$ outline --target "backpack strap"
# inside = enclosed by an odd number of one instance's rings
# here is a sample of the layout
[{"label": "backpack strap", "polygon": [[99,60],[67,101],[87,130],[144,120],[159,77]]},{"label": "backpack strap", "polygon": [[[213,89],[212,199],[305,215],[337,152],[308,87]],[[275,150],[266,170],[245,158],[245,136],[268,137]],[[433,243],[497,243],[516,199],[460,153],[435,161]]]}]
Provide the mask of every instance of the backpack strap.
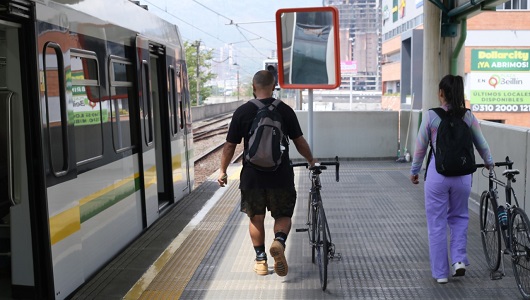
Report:
[{"label": "backpack strap", "polygon": [[[444,110],[444,109],[440,107],[438,107],[434,108],[428,109],[433,111],[442,119],[449,114],[448,113],[448,112]],[[465,108],[465,111],[464,116],[471,109]]]},{"label": "backpack strap", "polygon": [[264,105],[259,99],[252,99],[248,101],[250,102],[257,106],[258,110],[264,107],[265,107],[265,103]]},{"label": "backpack strap", "polygon": [[426,166],[424,176],[424,181],[426,180],[428,167],[431,161],[431,157],[433,152],[432,142],[430,142],[430,149],[428,154]]},{"label": "backpack strap", "polygon": [[[248,101],[250,102],[257,106],[258,110],[263,108],[268,105],[266,105],[263,103],[258,99],[252,99]],[[278,107],[278,105],[283,101],[279,99],[275,99],[269,106],[269,109],[272,110]]]},{"label": "backpack strap", "polygon": [[447,113],[444,109],[440,107],[435,107],[437,108],[431,108],[430,110],[434,111],[442,120],[447,114]]}]

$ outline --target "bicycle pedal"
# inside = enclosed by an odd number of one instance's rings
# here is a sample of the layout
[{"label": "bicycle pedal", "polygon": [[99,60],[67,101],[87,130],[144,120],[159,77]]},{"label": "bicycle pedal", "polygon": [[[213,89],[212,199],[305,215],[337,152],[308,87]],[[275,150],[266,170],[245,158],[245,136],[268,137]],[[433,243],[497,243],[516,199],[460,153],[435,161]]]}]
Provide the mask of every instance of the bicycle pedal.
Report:
[{"label": "bicycle pedal", "polygon": [[334,254],[331,258],[331,260],[335,260],[339,261],[343,258],[342,257],[341,253],[334,253]]},{"label": "bicycle pedal", "polygon": [[294,231],[299,232],[307,232],[308,230],[308,228],[298,228]]},{"label": "bicycle pedal", "polygon": [[504,274],[502,272],[498,271],[491,271],[490,274],[490,279],[493,280],[498,280],[503,278],[504,276]]}]

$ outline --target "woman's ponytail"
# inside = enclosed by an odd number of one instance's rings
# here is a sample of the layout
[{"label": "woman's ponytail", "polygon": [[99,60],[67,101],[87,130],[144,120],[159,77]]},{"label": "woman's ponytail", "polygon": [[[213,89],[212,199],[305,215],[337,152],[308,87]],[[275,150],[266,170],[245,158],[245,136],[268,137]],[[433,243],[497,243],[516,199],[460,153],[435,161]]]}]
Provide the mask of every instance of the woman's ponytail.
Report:
[{"label": "woman's ponytail", "polygon": [[439,89],[443,91],[446,102],[450,104],[452,113],[459,117],[463,117],[465,113],[465,102],[464,91],[463,78],[457,74],[457,76],[451,75],[447,75],[439,82]]}]

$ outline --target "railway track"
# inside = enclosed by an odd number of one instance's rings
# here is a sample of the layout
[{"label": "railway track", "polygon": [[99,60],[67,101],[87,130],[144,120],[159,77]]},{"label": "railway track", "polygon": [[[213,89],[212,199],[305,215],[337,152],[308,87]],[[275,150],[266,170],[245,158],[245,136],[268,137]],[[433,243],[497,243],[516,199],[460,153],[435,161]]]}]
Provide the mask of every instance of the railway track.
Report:
[{"label": "railway track", "polygon": [[[231,113],[229,117],[223,116],[209,120],[205,120],[195,128],[193,130],[194,134],[195,160],[194,168],[195,180],[195,187],[197,187],[209,178],[212,174],[217,173],[219,169],[223,146],[225,142],[229,121],[231,117]],[[236,151],[232,163],[240,162],[243,152],[243,145],[241,144],[236,147]]]},{"label": "railway track", "polygon": [[228,131],[228,124],[224,124],[216,128],[204,130],[196,132],[194,132],[194,142],[196,142],[202,140],[207,139],[214,136],[224,134],[225,136]]}]

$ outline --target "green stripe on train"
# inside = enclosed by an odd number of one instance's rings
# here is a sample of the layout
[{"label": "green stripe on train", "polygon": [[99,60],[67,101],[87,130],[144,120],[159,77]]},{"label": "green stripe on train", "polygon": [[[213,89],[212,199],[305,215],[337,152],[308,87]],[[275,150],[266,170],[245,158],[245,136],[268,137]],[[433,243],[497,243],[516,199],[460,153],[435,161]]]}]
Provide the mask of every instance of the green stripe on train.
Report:
[{"label": "green stripe on train", "polygon": [[140,189],[140,182],[139,178],[135,178],[135,180],[121,186],[110,191],[99,197],[92,200],[91,201],[80,206],[80,222],[82,223],[102,212],[111,206],[130,196]]}]

